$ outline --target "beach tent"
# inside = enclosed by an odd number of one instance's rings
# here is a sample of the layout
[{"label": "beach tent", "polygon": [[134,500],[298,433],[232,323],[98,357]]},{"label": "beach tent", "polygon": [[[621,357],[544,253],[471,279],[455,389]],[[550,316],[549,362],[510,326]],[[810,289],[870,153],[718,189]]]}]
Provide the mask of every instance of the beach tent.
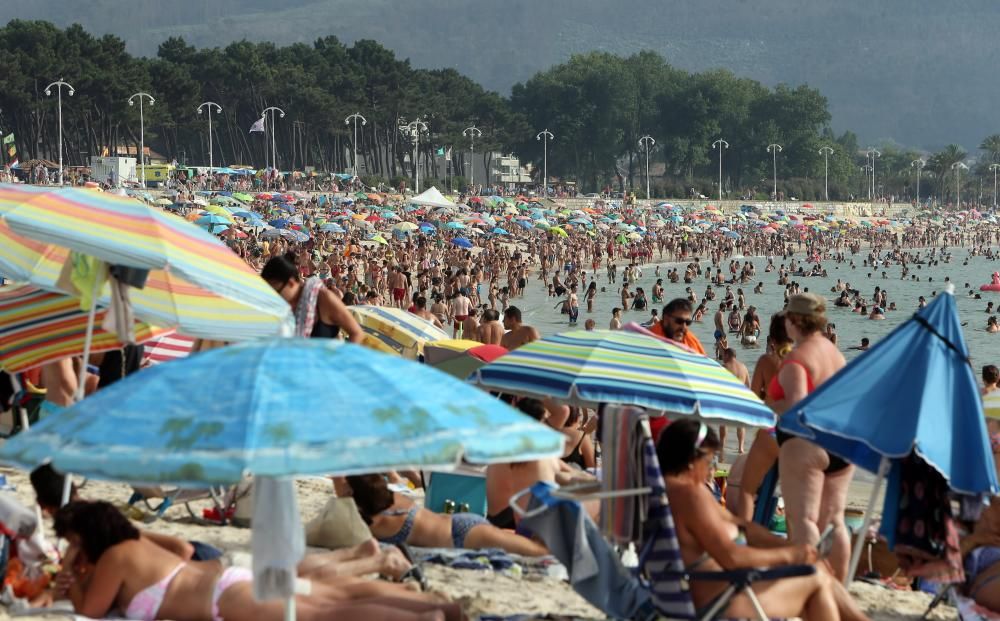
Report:
[{"label": "beach tent", "polygon": [[409,200],[410,204],[434,207],[443,208],[457,208],[456,204],[450,201],[443,196],[437,188],[432,186],[425,191]]},{"label": "beach tent", "polygon": [[[779,430],[805,438],[852,464],[878,475],[852,557],[849,582],[853,577],[883,479],[904,459],[913,453],[942,475],[952,490],[966,495],[995,494],[1000,492],[977,383],[971,366],[953,294],[945,291],[923,309],[785,413],[779,420]],[[895,507],[888,507],[893,494],[888,489],[885,515],[893,515]]]}]

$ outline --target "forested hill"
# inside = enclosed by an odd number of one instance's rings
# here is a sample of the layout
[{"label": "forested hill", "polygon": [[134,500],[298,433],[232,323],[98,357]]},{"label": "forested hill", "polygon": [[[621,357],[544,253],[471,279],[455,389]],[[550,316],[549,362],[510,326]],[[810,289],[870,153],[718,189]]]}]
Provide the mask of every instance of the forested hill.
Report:
[{"label": "forested hill", "polygon": [[828,97],[835,128],[856,130],[867,143],[885,138],[929,148],[955,141],[972,148],[980,137],[997,129],[1000,80],[996,80],[1000,49],[997,43],[1000,9],[992,0],[809,0],[555,0],[409,0],[89,0],[85,2],[0,0],[0,15],[10,18],[45,19],[64,26],[75,21],[94,33],[114,33],[128,41],[130,52],[153,55],[159,42],[176,35],[199,47],[222,45],[236,39],[308,43],[330,33],[349,43],[361,38],[375,39],[420,67],[453,67],[490,88],[502,91],[578,51],[602,50],[625,55],[646,48],[662,53],[672,65],[691,71],[720,66],[767,83],[809,83]]}]

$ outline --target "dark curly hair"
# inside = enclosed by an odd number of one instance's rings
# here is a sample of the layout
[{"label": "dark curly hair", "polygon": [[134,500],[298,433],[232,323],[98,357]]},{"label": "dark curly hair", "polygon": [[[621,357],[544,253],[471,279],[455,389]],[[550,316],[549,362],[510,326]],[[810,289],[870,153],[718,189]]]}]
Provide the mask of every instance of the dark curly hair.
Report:
[{"label": "dark curly hair", "polygon": [[388,489],[387,483],[383,475],[378,474],[346,476],[346,480],[352,491],[352,496],[361,516],[367,524],[371,524],[374,516],[384,511],[392,506],[394,502],[394,496],[392,491]]},{"label": "dark curly hair", "polygon": [[82,549],[90,563],[97,563],[103,553],[113,546],[126,541],[140,539],[140,532],[118,509],[108,502],[100,501],[93,502],[74,501],[59,509],[54,518],[54,529],[57,536],[64,539],[73,532],[80,538]]}]

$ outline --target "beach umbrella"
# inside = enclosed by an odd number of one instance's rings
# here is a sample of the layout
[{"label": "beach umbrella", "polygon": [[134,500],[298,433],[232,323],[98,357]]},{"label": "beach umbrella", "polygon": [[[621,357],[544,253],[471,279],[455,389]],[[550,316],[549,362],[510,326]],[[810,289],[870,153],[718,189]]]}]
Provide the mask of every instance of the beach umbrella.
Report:
[{"label": "beach umbrella", "polygon": [[568,233],[561,227],[557,226],[553,226],[548,229],[549,232],[558,236],[564,238],[568,237]]},{"label": "beach umbrella", "polygon": [[[260,598],[287,597],[286,618],[294,618],[295,567],[305,551],[304,535],[291,476],[368,473],[399,469],[452,470],[463,460],[483,464],[516,462],[560,456],[565,436],[535,421],[489,395],[429,367],[328,339],[273,339],[217,349],[135,373],[67,409],[50,416],[2,446],[0,459],[30,470],[49,461],[56,469],[98,479],[189,487],[238,483],[247,472],[255,475],[253,534],[255,593]],[[288,586],[278,594],[261,589],[263,578],[273,578],[285,576]],[[199,390],[178,390],[193,378],[199,378]]]},{"label": "beach umbrella", "polygon": [[479,385],[492,390],[545,398],[549,397],[584,407],[597,407],[601,404],[633,405],[676,414],[697,415],[707,419],[759,426],[773,425],[773,413],[759,398],[716,361],[660,339],[640,334],[616,331],[599,330],[595,331],[572,331],[546,337],[523,346],[478,370],[475,378]]},{"label": "beach umbrella", "polygon": [[778,427],[791,435],[803,437],[852,464],[878,474],[852,561],[851,577],[857,565],[862,540],[872,516],[872,510],[883,481],[893,464],[915,453],[944,477],[951,489],[967,495],[992,494],[1000,492],[977,383],[969,361],[969,355],[953,295],[949,291],[937,296],[932,302],[782,415]]},{"label": "beach umbrella", "polygon": [[203,216],[194,221],[195,224],[204,227],[210,227],[214,225],[222,225],[226,227],[231,223],[231,221],[218,215],[211,214]]},{"label": "beach umbrella", "polygon": [[362,345],[382,352],[394,354],[410,359],[417,360],[422,353],[424,345],[429,342],[448,339],[449,335],[432,323],[402,309],[364,305],[348,306],[348,309],[358,322],[365,334]]},{"label": "beach umbrella", "polygon": [[445,228],[455,230],[459,230],[467,228],[463,223],[455,221],[450,221],[445,224]]},{"label": "beach umbrella", "polygon": [[451,243],[456,246],[467,249],[473,247],[473,245],[469,239],[462,237],[458,237],[451,240]]},{"label": "beach umbrella", "polygon": [[[79,300],[64,294],[47,291],[26,284],[10,287],[0,287],[0,368],[10,373],[18,373],[69,356],[80,355],[84,350],[89,314],[81,310]],[[119,349],[124,347],[114,332],[105,330],[102,325],[108,312],[105,308],[99,308],[95,316],[95,326],[89,351],[96,353]],[[136,322],[133,327],[136,345],[166,336],[174,329],[157,328],[143,322]]]},{"label": "beach umbrella", "polygon": [[498,235],[505,236],[510,235],[508,231],[502,228],[498,227],[497,227],[492,230],[492,233]]},{"label": "beach umbrella", "polygon": [[173,202],[172,200],[167,198],[158,198],[154,203],[155,205],[162,206],[168,206],[174,203]]},{"label": "beach umbrella", "polygon": [[465,380],[477,369],[507,353],[507,349],[498,345],[484,344],[472,340],[458,339],[460,340],[442,341],[426,344],[424,350],[424,362],[433,367],[459,379]]},{"label": "beach umbrella", "polygon": [[[92,257],[106,263],[150,271],[144,287],[130,287],[129,296],[137,317],[161,326],[175,327],[192,336],[233,341],[277,335],[291,318],[288,304],[220,240],[180,219],[130,199],[76,189],[53,190],[21,202],[4,214],[4,197],[10,197],[11,186],[0,187],[0,274],[50,290],[59,290],[80,297],[77,291],[67,291],[60,278],[66,263],[78,264],[83,257]],[[92,292],[99,301],[109,299],[109,285],[93,277]]]},{"label": "beach umbrella", "polygon": [[409,222],[400,222],[393,226],[393,230],[398,231],[405,232],[409,232],[418,229],[418,227],[415,223]]}]

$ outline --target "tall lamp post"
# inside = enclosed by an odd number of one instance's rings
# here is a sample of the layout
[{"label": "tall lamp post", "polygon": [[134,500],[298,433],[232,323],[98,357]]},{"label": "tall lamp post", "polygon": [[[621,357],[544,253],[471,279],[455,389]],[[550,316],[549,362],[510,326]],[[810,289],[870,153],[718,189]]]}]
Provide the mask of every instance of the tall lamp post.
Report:
[{"label": "tall lamp post", "polygon": [[63,153],[62,123],[61,102],[62,88],[66,88],[69,96],[73,96],[76,90],[68,83],[61,79],[46,86],[44,91],[47,96],[51,96],[51,89],[55,85],[58,95],[58,111],[59,141],[58,148],[59,170],[59,186],[63,185]]},{"label": "tall lamp post", "polygon": [[356,112],[345,118],[345,124],[349,125],[353,120],[354,128],[353,153],[354,173],[354,177],[358,178],[358,170],[357,159],[358,155],[357,142],[357,133],[358,121],[361,121],[362,126],[366,125],[367,121],[360,113]]},{"label": "tall lamp post", "polygon": [[875,161],[876,157],[880,157],[882,155],[877,149],[871,148],[866,152],[871,161],[871,171],[870,200],[874,201],[876,193],[875,191],[876,183]]},{"label": "tall lamp post", "polygon": [[150,106],[154,105],[155,99],[147,93],[143,92],[137,92],[129,97],[128,102],[130,106],[134,106],[134,101],[137,97],[139,102],[140,124],[140,147],[138,160],[142,166],[142,175],[141,180],[143,189],[146,188],[145,161],[144,160],[144,127],[143,104],[143,99],[147,98]]},{"label": "tall lamp post", "polygon": [[270,125],[271,129],[272,146],[271,155],[272,155],[271,162],[272,167],[277,171],[276,152],[276,144],[275,119],[274,115],[276,112],[280,114],[280,118],[285,118],[285,112],[281,109],[272,105],[271,107],[265,108],[262,112],[262,118],[266,116],[268,112],[271,112],[271,121]]},{"label": "tall lamp post", "polygon": [[955,170],[956,174],[956,210],[961,210],[960,189],[960,170],[964,168],[964,169],[968,170],[968,166],[962,162],[955,162],[951,167]]},{"label": "tall lamp post", "polygon": [[547,154],[547,141],[554,138],[554,136],[547,128],[536,135],[536,140],[543,140],[544,137],[543,146],[543,194],[546,198],[548,195]]},{"label": "tall lamp post", "polygon": [[828,180],[828,160],[829,156],[834,152],[833,148],[829,146],[825,146],[820,148],[818,152],[824,156],[825,184],[825,201],[829,203]]},{"label": "tall lamp post", "polygon": [[773,193],[774,199],[776,202],[778,198],[776,180],[776,156],[777,152],[781,152],[783,150],[781,144],[774,143],[767,146],[767,151],[772,153],[773,159]]},{"label": "tall lamp post", "polygon": [[993,206],[995,210],[998,206],[997,193],[997,172],[1000,168],[1000,164],[994,163],[989,166],[989,169],[993,170],[994,174],[994,187]]},{"label": "tall lamp post", "polygon": [[920,204],[920,185],[921,171],[925,166],[927,162],[922,159],[916,159],[911,162],[911,167],[916,168],[917,172],[916,197],[916,202],[919,207]]},{"label": "tall lamp post", "polygon": [[420,191],[419,162],[419,139],[420,133],[428,131],[428,126],[422,121],[418,119],[407,124],[400,126],[399,130],[413,137],[414,151],[413,163],[415,182],[415,191],[418,195]]},{"label": "tall lamp post", "polygon": [[470,186],[474,187],[474,170],[475,166],[474,159],[474,139],[482,135],[482,131],[473,125],[463,130],[462,135],[469,137],[470,141]]},{"label": "tall lamp post", "polygon": [[650,198],[650,186],[649,163],[649,156],[650,148],[655,145],[655,139],[648,135],[645,135],[639,139],[639,144],[645,147],[646,197],[648,201]]},{"label": "tall lamp post", "polygon": [[216,113],[221,113],[222,109],[220,105],[211,101],[206,101],[199,105],[197,109],[198,115],[202,114],[204,109],[207,113],[208,125],[209,168],[209,174],[211,178],[214,171],[213,146],[213,136],[211,115],[214,107]]},{"label": "tall lamp post", "polygon": [[720,138],[712,143],[713,149],[718,147],[719,153],[718,197],[721,204],[722,199],[722,158],[723,148],[729,149],[729,143],[723,139]]}]

